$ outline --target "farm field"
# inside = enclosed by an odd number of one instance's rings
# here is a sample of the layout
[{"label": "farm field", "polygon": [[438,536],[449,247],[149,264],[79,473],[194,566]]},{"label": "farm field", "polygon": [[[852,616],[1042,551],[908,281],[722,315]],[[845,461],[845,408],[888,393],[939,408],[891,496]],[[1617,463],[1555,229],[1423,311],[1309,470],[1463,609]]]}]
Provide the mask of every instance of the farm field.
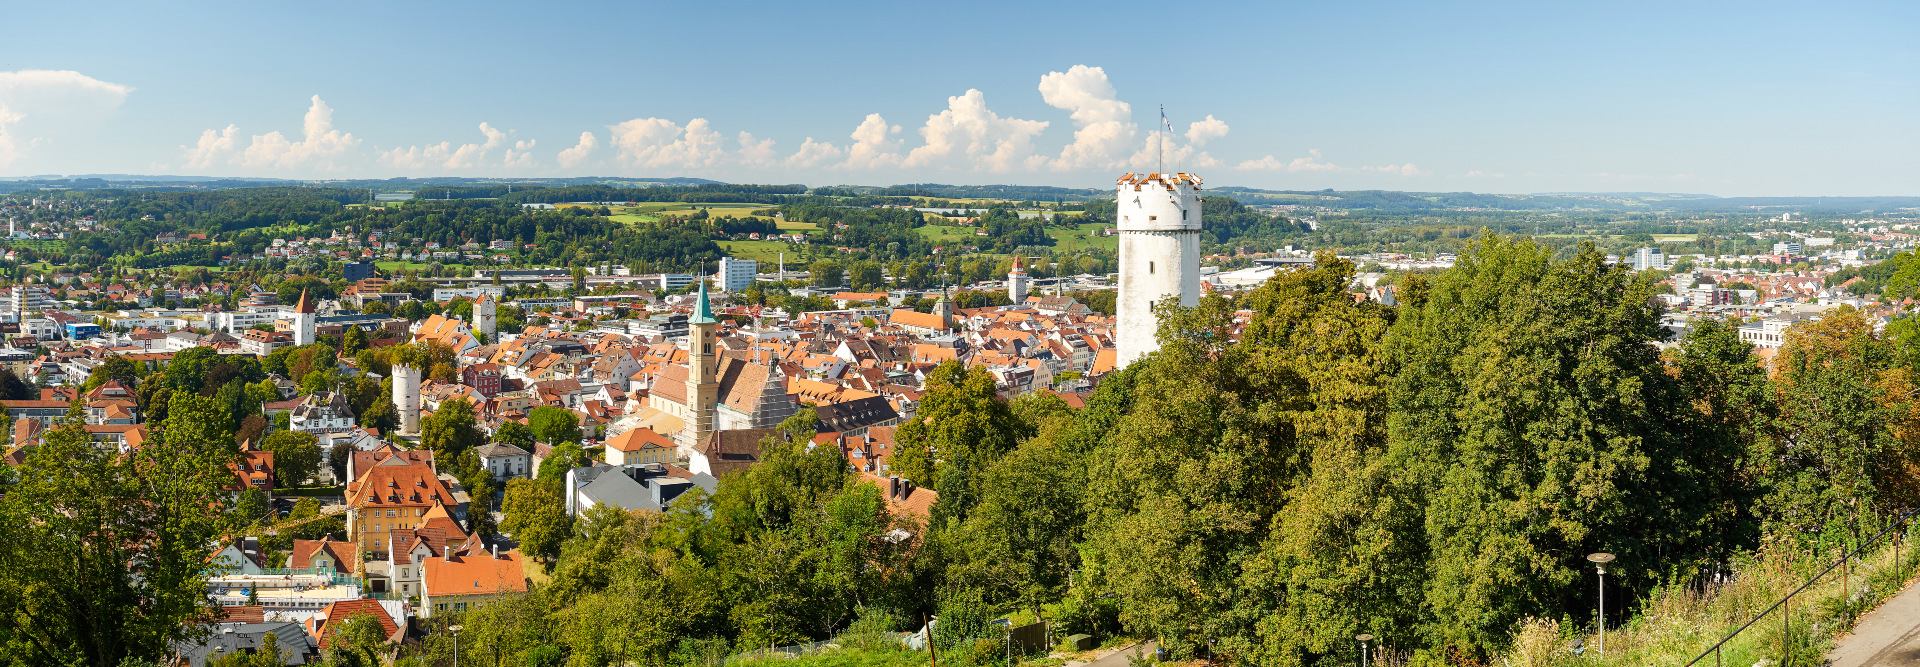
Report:
[{"label": "farm field", "polygon": [[1074,229],[1048,228],[1048,235],[1055,239],[1055,252],[1066,254],[1087,250],[1117,251],[1118,236],[1100,236],[1099,231],[1107,225],[1097,223],[1081,224]]},{"label": "farm field", "polygon": [[[658,222],[667,217],[691,216],[697,209],[706,209],[711,217],[732,217],[739,218],[754,217],[753,212],[775,208],[771,205],[736,203],[642,202],[634,205],[610,207],[612,214],[609,218],[617,223],[636,224]],[[572,204],[560,204],[559,207],[590,206],[590,204],[576,203]]]},{"label": "farm field", "polygon": [[783,241],[755,240],[722,240],[715,242],[731,256],[755,260],[770,266],[778,261],[783,251],[790,266],[795,266],[802,261],[799,247]]}]

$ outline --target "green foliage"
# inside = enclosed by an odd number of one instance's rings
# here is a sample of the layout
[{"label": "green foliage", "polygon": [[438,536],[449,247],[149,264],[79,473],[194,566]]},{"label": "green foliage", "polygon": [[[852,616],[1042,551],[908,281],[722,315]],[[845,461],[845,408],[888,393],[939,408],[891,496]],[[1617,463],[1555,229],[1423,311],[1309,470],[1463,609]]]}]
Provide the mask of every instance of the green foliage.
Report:
[{"label": "green foliage", "polygon": [[219,535],[222,489],[232,479],[226,467],[234,452],[229,433],[206,439],[188,427],[177,429],[126,456],[96,447],[77,421],[54,427],[28,456],[17,479],[0,498],[0,652],[21,664],[117,665],[127,661],[158,662],[169,654],[171,644],[187,636],[193,623],[212,613],[205,591],[208,546]]},{"label": "green foliage", "polygon": [[568,408],[546,405],[533,407],[528,416],[528,426],[537,440],[552,445],[564,443],[577,443],[581,437],[578,414]]},{"label": "green foliage", "polygon": [[321,461],[322,453],[315,436],[310,433],[291,431],[276,431],[266,437],[260,448],[272,453],[277,485],[288,487],[299,486],[317,474]]},{"label": "green foliage", "polygon": [[934,518],[937,524],[946,518],[963,519],[979,500],[988,465],[994,459],[1013,449],[1018,441],[1032,432],[1014,416],[1006,403],[997,397],[994,377],[983,368],[965,368],[951,361],[935,369],[927,378],[927,390],[913,418],[899,427],[892,469],[898,475],[935,489],[939,496]]},{"label": "green foliage", "polygon": [[421,421],[421,443],[424,448],[434,451],[436,460],[446,461],[455,460],[485,441],[484,434],[479,430],[472,404],[464,398],[454,398],[441,403],[440,407]]},{"label": "green foliage", "polygon": [[522,552],[531,557],[549,561],[558,557],[564,540],[571,532],[572,518],[566,514],[561,486],[556,478],[547,478],[540,480],[514,479],[507,482],[501,508],[505,516],[500,525],[501,530],[513,536]]}]

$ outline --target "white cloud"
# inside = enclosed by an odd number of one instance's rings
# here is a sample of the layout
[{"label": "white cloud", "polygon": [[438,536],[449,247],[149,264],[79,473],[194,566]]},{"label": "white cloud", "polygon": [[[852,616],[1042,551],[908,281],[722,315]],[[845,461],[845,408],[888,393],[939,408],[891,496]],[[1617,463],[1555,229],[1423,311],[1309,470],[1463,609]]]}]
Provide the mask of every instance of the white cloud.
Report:
[{"label": "white cloud", "polygon": [[1055,167],[1062,170],[1117,167],[1138,132],[1131,118],[1131,106],[1119,99],[1103,68],[1076,64],[1065,72],[1049,72],[1041,78],[1038,88],[1046,104],[1069,112],[1076,129],[1072,143],[1064,147],[1054,163]]},{"label": "white cloud", "polygon": [[594,151],[597,145],[596,135],[590,131],[582,131],[575,145],[559,152],[556,159],[562,167],[571,169],[578,166],[586,161]]},{"label": "white cloud", "polygon": [[1382,173],[1404,176],[1415,176],[1422,175],[1426,172],[1413,163],[1407,163],[1362,167],[1361,171],[1367,172]]},{"label": "white cloud", "polygon": [[799,149],[793,154],[786,158],[786,164],[793,167],[811,168],[823,166],[838,161],[844,153],[841,149],[829,142],[818,141],[810,136],[805,138]]},{"label": "white cloud", "polygon": [[332,158],[340,156],[360,142],[351,134],[334,128],[332,118],[333,109],[317,95],[313,95],[303,121],[302,138],[297,141],[291,140],[277,130],[261,135],[253,135],[248,146],[239,156],[239,161],[243,166],[258,168],[266,167],[284,169],[309,166],[330,167]]},{"label": "white cloud", "polygon": [[236,125],[230,124],[221,130],[207,129],[203,131],[193,147],[181,147],[186,154],[186,166],[190,168],[205,168],[214,165],[218,160],[231,154],[238,143],[238,129]]},{"label": "white cloud", "polygon": [[[379,160],[387,165],[402,169],[413,170],[441,169],[450,170],[469,170],[485,166],[492,151],[506,144],[513,131],[503,131],[484,121],[477,126],[482,138],[481,142],[455,145],[448,141],[429,144],[394,148],[380,153]],[[534,140],[521,140],[508,147],[500,164],[507,167],[529,166],[533,162],[530,152],[535,144]]]},{"label": "white cloud", "polygon": [[898,164],[902,158],[898,155],[899,141],[890,137],[900,133],[899,125],[889,125],[879,113],[869,113],[850,135],[854,142],[847,150],[846,166],[855,169],[867,169],[887,167]]},{"label": "white cloud", "polygon": [[11,71],[0,71],[0,100],[16,100],[20,98],[44,95],[75,94],[101,96],[118,105],[134,88],[122,84],[106,82],[72,70],[15,70]]},{"label": "white cloud", "polygon": [[651,167],[706,167],[718,164],[725,156],[721,135],[712,129],[710,122],[703,118],[693,118],[684,127],[667,119],[649,117],[630,119],[613,126],[610,131],[612,143],[621,159],[632,165]]},{"label": "white cloud", "polygon": [[103,81],[72,70],[0,70],[0,168],[12,165],[30,149],[46,140],[26,129],[29,125],[43,132],[66,121],[68,126],[77,117],[118,107],[133,90],[130,86]]},{"label": "white cloud", "polygon": [[1016,168],[1031,168],[1041,163],[1028,159],[1033,157],[1033,140],[1050,125],[1045,121],[1001,117],[986,106],[983,92],[971,88],[962,95],[948,98],[948,108],[930,116],[920,132],[925,143],[909,152],[902,164],[907,167],[952,166],[953,158],[964,156],[968,160],[959,166],[1004,173]]},{"label": "white cloud", "polygon": [[1284,161],[1270,154],[1258,159],[1244,161],[1236,165],[1236,169],[1247,171],[1277,171],[1295,173],[1357,172],[1386,174],[1404,176],[1414,176],[1425,175],[1425,171],[1412,162],[1353,168],[1342,166],[1326,160],[1319,149],[1309,149],[1307,155]]},{"label": "white cloud", "polygon": [[770,166],[777,161],[774,139],[759,139],[749,132],[741,131],[736,136],[739,146],[739,159],[741,163],[750,166],[759,167]]},{"label": "white cloud", "polygon": [[533,150],[537,143],[536,140],[528,139],[515,141],[514,145],[507,149],[502,161],[503,165],[510,168],[531,166],[534,162]]},{"label": "white cloud", "polygon": [[1210,141],[1227,136],[1230,130],[1229,126],[1226,122],[1216,118],[1212,114],[1208,114],[1203,120],[1191,123],[1185,135],[1188,142],[1195,146],[1202,146]]},{"label": "white cloud", "polygon": [[1310,172],[1329,172],[1340,171],[1344,168],[1324,160],[1321,151],[1317,149],[1309,149],[1308,155],[1283,161],[1270,154],[1258,159],[1243,161],[1235,167],[1240,170],[1255,171],[1281,171],[1297,173]]}]

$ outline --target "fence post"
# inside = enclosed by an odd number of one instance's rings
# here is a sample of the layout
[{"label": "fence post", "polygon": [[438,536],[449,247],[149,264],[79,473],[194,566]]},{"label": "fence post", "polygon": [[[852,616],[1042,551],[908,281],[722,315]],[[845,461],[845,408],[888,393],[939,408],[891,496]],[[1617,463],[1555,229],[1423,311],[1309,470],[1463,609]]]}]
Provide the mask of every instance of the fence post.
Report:
[{"label": "fence post", "polygon": [[1783,617],[1782,666],[1791,665],[1791,593],[1783,600],[1782,607]]}]

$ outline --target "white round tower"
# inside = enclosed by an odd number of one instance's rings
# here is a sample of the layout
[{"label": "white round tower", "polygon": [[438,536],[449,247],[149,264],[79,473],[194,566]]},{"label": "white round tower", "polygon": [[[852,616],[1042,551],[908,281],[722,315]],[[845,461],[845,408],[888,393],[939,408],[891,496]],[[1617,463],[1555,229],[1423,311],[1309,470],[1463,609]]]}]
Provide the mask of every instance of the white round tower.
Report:
[{"label": "white round tower", "polygon": [[1008,294],[1011,304],[1016,307],[1024,304],[1029,292],[1029,278],[1021,263],[1021,259],[1017,254],[1013,259],[1013,263],[1008,276]]},{"label": "white round tower", "polygon": [[1129,172],[1117,181],[1117,215],[1119,275],[1115,329],[1117,367],[1122,367],[1158,348],[1156,337],[1158,324],[1152,305],[1170,296],[1178,296],[1181,306],[1196,306],[1200,293],[1199,238],[1202,227],[1201,178],[1189,173],[1139,175]]},{"label": "white round tower", "polygon": [[491,296],[482,293],[471,303],[473,324],[473,330],[483,335],[489,343],[497,342],[495,336],[497,325],[497,310],[495,301]]},{"label": "white round tower", "polygon": [[399,415],[399,435],[411,436],[420,434],[421,392],[422,371],[418,368],[403,364],[392,365],[393,394],[392,401]]}]

